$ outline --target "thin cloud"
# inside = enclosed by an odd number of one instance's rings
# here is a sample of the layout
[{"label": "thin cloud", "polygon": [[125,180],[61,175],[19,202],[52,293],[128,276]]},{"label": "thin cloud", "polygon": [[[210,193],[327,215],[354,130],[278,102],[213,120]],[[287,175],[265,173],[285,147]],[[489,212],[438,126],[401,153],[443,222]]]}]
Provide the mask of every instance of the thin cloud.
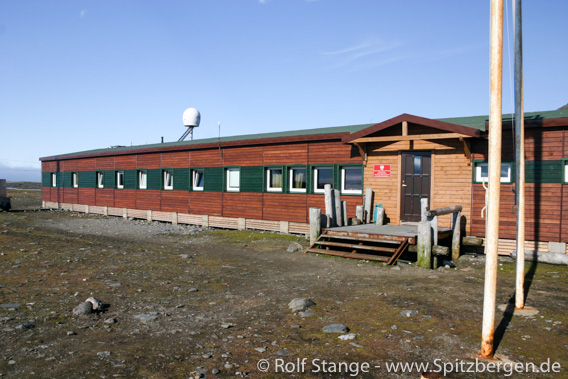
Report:
[{"label": "thin cloud", "polygon": [[324,55],[335,61],[335,63],[329,67],[330,69],[348,66],[352,66],[357,63],[371,59],[383,61],[386,59],[390,59],[390,57],[385,57],[385,53],[392,51],[402,44],[398,42],[391,42],[387,43],[383,42],[377,42],[367,41],[362,43],[339,50],[321,53]]},{"label": "thin cloud", "polygon": [[80,11],[80,18],[84,18],[86,16],[87,12],[87,10],[83,9]]}]

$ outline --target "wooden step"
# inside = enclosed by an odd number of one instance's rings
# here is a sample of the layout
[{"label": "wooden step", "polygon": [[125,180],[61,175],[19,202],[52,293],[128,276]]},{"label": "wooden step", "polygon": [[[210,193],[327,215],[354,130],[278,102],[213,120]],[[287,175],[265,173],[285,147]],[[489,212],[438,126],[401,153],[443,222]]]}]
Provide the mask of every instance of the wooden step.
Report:
[{"label": "wooden step", "polygon": [[316,241],[315,240],[315,244],[329,246],[334,246],[338,247],[351,248],[357,250],[368,250],[381,252],[394,253],[397,251],[397,248],[374,246],[356,244],[336,242],[332,241],[318,241],[320,240]]},{"label": "wooden step", "polygon": [[[352,236],[347,236],[328,233],[326,233],[321,235],[322,237],[326,237],[336,239],[352,240],[357,241],[371,242],[386,243],[399,245],[402,241],[403,240],[395,239],[396,240],[390,239],[384,239],[369,237],[362,237],[354,235]],[[407,239],[407,237],[397,237],[400,238]]]},{"label": "wooden step", "polygon": [[305,251],[308,252],[319,254],[331,255],[343,257],[348,258],[360,259],[386,262],[389,261],[389,257],[382,256],[378,255],[374,255],[355,253],[346,252],[331,250],[326,250],[310,248]]}]

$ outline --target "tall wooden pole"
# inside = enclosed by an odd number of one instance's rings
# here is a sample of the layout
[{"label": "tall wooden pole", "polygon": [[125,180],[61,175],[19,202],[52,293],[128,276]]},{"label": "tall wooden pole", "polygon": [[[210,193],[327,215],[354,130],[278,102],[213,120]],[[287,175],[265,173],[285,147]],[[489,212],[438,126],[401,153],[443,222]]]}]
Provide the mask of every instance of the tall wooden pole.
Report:
[{"label": "tall wooden pole", "polygon": [[492,358],[494,347],[495,315],[497,274],[498,238],[500,202],[501,153],[502,131],[502,70],[503,36],[503,0],[491,0],[490,33],[490,104],[489,127],[489,162],[488,185],[489,196],[487,207],[487,220],[485,250],[486,260],[484,293],[483,314],[481,356],[485,358]]},{"label": "tall wooden pole", "polygon": [[524,130],[524,106],[522,54],[522,0],[516,0],[514,6],[515,40],[515,129],[516,161],[516,184],[517,206],[517,221],[516,248],[517,254],[516,285],[515,306],[519,309],[523,309],[525,304],[524,293],[524,274],[525,236],[525,161]]}]

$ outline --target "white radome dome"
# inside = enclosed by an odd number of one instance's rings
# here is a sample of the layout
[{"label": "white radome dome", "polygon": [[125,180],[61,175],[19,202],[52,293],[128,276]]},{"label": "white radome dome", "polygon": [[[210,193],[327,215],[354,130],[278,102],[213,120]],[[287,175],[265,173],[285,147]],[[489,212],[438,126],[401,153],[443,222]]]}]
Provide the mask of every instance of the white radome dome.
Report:
[{"label": "white radome dome", "polygon": [[195,108],[189,108],[184,111],[183,116],[183,120],[184,126],[191,127],[198,127],[200,123],[200,112]]}]

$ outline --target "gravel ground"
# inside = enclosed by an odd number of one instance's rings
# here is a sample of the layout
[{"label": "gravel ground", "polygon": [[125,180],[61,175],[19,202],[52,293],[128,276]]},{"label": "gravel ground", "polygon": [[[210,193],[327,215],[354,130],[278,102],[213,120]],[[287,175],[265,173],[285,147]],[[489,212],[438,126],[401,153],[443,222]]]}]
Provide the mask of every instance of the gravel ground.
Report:
[{"label": "gravel ground", "polygon": [[[229,231],[55,211],[39,211],[39,191],[12,191],[14,212],[0,214],[0,377],[153,377],[261,377],[284,373],[293,377],[377,377],[416,378],[422,370],[388,372],[387,363],[429,362],[431,371],[452,364],[455,371],[445,376],[459,378],[504,377],[504,370],[500,374],[455,372],[459,361],[474,362],[480,346],[484,256],[462,256],[455,269],[423,270],[402,262],[394,268],[375,263],[287,251],[290,244],[308,245],[304,238],[248,231]],[[563,369],[549,377],[567,377],[568,353],[567,318],[568,271],[565,267],[527,264],[529,289],[527,303],[540,311],[530,318],[496,312],[497,362],[559,362]],[[514,262],[504,258],[500,264],[497,303],[506,303],[514,292]],[[88,315],[73,315],[73,309],[93,295],[105,304],[103,309]],[[310,298],[316,305],[294,312],[287,306],[294,298]],[[325,333],[323,328],[333,324],[343,324],[342,333]],[[542,373],[527,373],[523,377],[547,377]]]}]

